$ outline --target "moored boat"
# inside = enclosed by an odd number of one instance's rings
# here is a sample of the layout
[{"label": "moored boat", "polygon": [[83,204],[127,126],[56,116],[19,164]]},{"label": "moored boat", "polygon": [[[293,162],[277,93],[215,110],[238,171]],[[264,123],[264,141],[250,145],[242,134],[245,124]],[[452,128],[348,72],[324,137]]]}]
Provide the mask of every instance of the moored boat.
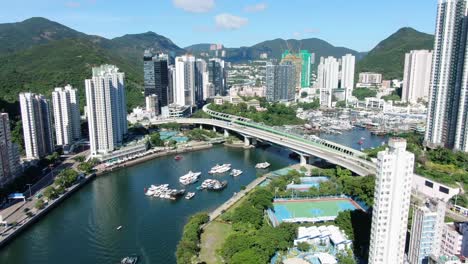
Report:
[{"label": "moored boat", "polygon": [[226,164],[218,165],[218,164],[212,168],[211,169],[209,172],[211,174],[219,174],[224,173],[230,170],[231,170],[231,164]]},{"label": "moored boat", "polygon": [[185,200],[186,198],[187,200],[192,199],[195,195],[195,193],[194,192],[190,192],[186,194],[188,195],[185,196]]},{"label": "moored boat", "polygon": [[232,176],[236,177],[242,174],[244,172],[241,170],[235,169],[234,168],[230,174]]},{"label": "moored boat", "polygon": [[264,169],[268,168],[271,164],[267,162],[262,162],[264,163],[260,163],[256,164],[255,168],[260,169]]}]

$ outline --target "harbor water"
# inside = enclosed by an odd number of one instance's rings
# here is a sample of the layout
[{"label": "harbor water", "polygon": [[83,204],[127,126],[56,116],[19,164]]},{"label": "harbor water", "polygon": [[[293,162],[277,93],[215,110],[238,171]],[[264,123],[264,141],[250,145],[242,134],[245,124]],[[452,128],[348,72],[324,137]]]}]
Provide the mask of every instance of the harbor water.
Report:
[{"label": "harbor water", "polygon": [[[256,178],[259,171],[254,168],[256,163],[267,161],[272,164],[269,170],[276,170],[297,162],[288,158],[288,150],[272,147],[260,148],[248,150],[227,148],[223,146],[217,146],[211,149],[183,154],[182,161],[175,161],[173,156],[162,157],[137,165],[119,170],[97,178],[65,201],[37,223],[28,229],[0,251],[0,263],[13,263],[17,264],[28,263],[43,264],[66,263],[119,263],[121,258],[135,253],[141,257],[139,263],[175,263],[176,246],[182,234],[183,227],[189,216],[197,212],[213,210],[231,197],[236,192]],[[339,135],[322,134],[320,137],[359,149],[380,146],[387,138],[371,135],[367,130],[355,129]],[[155,185],[169,183],[172,188],[184,188],[197,194],[192,200],[181,199],[177,201],[164,200],[145,196],[143,190],[153,184]],[[196,187],[206,178],[212,178],[228,181],[228,186],[222,192],[196,191]],[[235,178],[226,173],[222,176],[213,176],[206,173],[217,163],[231,163],[233,168],[244,170],[243,174]],[[199,182],[186,187],[181,186],[178,181],[179,177],[185,174],[190,170],[203,172]],[[363,145],[357,144],[361,137],[365,138]],[[123,227],[117,230],[118,225]]]}]

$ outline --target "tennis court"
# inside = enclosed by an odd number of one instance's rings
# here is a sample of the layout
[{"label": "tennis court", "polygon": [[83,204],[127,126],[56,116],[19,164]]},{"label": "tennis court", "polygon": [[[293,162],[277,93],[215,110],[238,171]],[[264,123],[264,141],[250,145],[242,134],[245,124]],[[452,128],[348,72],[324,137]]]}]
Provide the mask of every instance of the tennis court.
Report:
[{"label": "tennis court", "polygon": [[327,221],[331,221],[335,219],[339,212],[347,210],[351,210],[360,209],[359,205],[351,199],[343,198],[323,198],[321,199],[297,200],[283,200],[274,202],[274,210],[273,214],[269,214],[271,219],[273,216],[272,222],[280,223],[283,222],[308,222]]}]

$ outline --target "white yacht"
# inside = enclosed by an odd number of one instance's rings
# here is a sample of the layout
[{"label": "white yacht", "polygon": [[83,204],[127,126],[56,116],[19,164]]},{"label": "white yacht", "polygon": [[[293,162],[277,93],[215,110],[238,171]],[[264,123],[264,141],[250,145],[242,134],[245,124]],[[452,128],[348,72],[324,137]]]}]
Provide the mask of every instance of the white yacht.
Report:
[{"label": "white yacht", "polygon": [[231,164],[224,164],[220,165],[217,165],[212,168],[209,172],[211,174],[217,174],[224,173],[230,170],[231,170]]},{"label": "white yacht", "polygon": [[271,164],[267,162],[262,162],[264,163],[260,163],[256,164],[255,168],[260,169],[264,169],[268,168]]},{"label": "white yacht", "polygon": [[232,176],[236,177],[242,174],[244,172],[241,170],[235,169],[234,168],[230,174]]},{"label": "white yacht", "polygon": [[184,175],[179,178],[179,182],[184,185],[188,185],[193,183],[197,181],[198,181],[199,177],[201,174],[201,172],[195,172],[189,171],[188,173]]},{"label": "white yacht", "polygon": [[190,200],[188,199],[192,199],[195,195],[195,192],[189,192],[185,197],[185,199]]}]

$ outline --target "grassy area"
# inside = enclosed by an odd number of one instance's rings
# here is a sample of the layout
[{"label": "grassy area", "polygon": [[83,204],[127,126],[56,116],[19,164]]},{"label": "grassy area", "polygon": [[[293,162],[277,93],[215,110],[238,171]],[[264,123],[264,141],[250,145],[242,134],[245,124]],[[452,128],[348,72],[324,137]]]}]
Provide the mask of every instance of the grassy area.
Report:
[{"label": "grassy area", "polygon": [[204,229],[204,231],[201,236],[201,248],[199,258],[199,262],[204,262],[208,264],[215,264],[222,263],[222,259],[217,253],[224,243],[226,239],[232,232],[232,228],[231,224],[221,222],[217,221],[213,221],[208,224]]}]

